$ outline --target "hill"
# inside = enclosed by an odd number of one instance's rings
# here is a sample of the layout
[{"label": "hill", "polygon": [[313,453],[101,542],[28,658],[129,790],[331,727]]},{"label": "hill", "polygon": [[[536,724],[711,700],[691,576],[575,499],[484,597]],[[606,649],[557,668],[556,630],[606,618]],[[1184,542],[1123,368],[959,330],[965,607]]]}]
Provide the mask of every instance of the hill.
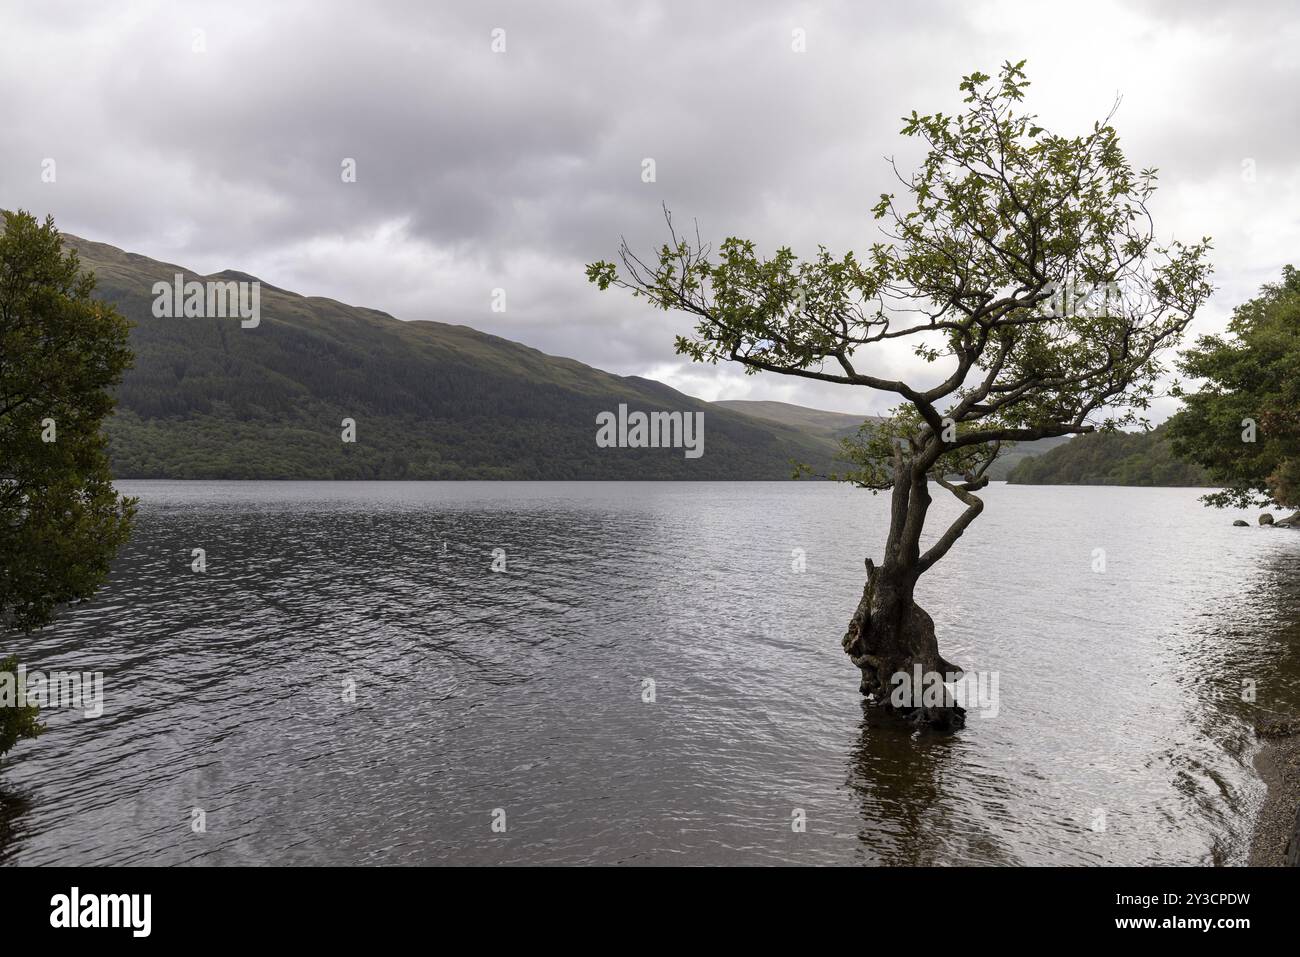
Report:
[{"label": "hill", "polygon": [[[65,234],[65,240],[97,278],[97,295],[118,307],[134,324],[130,339],[137,361],[120,386],[118,412],[107,427],[114,472],[120,478],[253,479],[788,479],[793,458],[828,469],[836,447],[830,438],[700,401],[652,380],[614,375],[461,325],[397,319],[382,312],[260,284],[261,322],[245,329],[238,318],[155,318],[153,284],[183,279],[251,281],[254,277],[232,271],[209,276]],[[601,448],[596,445],[597,413],[616,412],[622,403],[631,411],[704,412],[704,455],[688,459],[681,448]],[[355,419],[357,442],[341,441],[343,418]]]},{"label": "hill", "polygon": [[[835,441],[855,435],[863,422],[879,422],[881,417],[855,415],[817,410],[782,402],[741,400],[719,400],[713,404],[760,418],[798,428],[806,434],[819,436]],[[1002,481],[1022,461],[1032,456],[1041,454],[1070,440],[1069,435],[1016,444],[1004,449],[989,470],[989,478]]]},{"label": "hill", "polygon": [[730,410],[759,419],[798,429],[806,434],[816,435],[837,440],[855,435],[864,422],[879,422],[881,417],[818,410],[783,402],[750,400],[719,400],[713,402],[712,406]]},{"label": "hill", "polygon": [[1071,436],[1057,436],[1026,442],[1018,443],[1003,451],[988,471],[989,478],[993,480],[1007,480],[1009,476],[1022,462],[1046,453],[1070,441]]},{"label": "hill", "polygon": [[1209,484],[1203,469],[1174,457],[1165,425],[1148,432],[1102,432],[1080,435],[1041,455],[1023,460],[1011,472],[1007,480],[1014,484],[1112,485],[1204,487]]}]

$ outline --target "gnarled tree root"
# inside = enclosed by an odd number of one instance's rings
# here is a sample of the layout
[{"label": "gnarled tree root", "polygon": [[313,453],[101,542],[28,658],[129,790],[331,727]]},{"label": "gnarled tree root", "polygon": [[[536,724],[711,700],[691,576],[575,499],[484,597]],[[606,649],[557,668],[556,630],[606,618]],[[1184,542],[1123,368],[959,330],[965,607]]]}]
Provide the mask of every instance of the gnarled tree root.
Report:
[{"label": "gnarled tree root", "polygon": [[900,596],[868,558],[867,563],[868,578],[863,594],[841,643],[851,662],[863,672],[859,691],[877,706],[893,713],[909,723],[941,730],[957,730],[965,725],[965,710],[959,706],[945,686],[931,682],[930,700],[938,693],[939,701],[926,700],[916,679],[937,675],[950,679],[962,674],[962,669],[939,655],[932,618],[905,593]]}]

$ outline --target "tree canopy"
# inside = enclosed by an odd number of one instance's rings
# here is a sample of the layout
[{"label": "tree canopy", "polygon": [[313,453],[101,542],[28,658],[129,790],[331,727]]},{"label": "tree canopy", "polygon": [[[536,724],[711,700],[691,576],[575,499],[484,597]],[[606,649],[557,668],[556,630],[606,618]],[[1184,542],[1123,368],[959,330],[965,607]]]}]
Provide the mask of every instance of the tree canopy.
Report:
[{"label": "tree canopy", "polygon": [[[884,236],[863,254],[834,255],[824,247],[805,260],[785,246],[764,257],[753,241],[730,237],[717,248],[679,235],[667,213],[669,240],[647,261],[622,243],[618,262],[589,264],[586,275],[601,288],[624,287],[660,309],[684,311],[697,319],[693,334],[677,336],[676,351],[699,362],[735,361],[751,373],[765,371],[873,389],[899,397],[892,426],[871,430],[845,452],[851,468],[838,477],[875,490],[897,486],[892,450],[901,448],[909,466],[941,482],[954,473],[981,476],[1004,443],[1114,428],[1139,421],[1162,377],[1161,351],[1177,343],[1191,317],[1210,293],[1209,242],[1157,244],[1147,204],[1156,187],[1156,169],[1133,170],[1108,119],[1078,137],[1051,133],[1020,107],[1028,84],[1022,63],[1004,65],[996,79],[977,71],[961,80],[965,109],[955,114],[913,114],[904,118],[901,134],[922,140],[928,151],[919,169],[907,176],[896,170],[900,194],[883,194],[873,209]],[[914,384],[870,373],[867,365],[875,348],[898,339],[931,364],[943,364],[933,384]]]},{"label": "tree canopy", "polygon": [[118,496],[111,483],[101,426],[115,404],[111,391],[131,361],[127,323],[113,308],[93,298],[94,278],[82,272],[76,253],[63,254],[61,238],[50,218],[42,225],[28,213],[5,211],[0,244],[0,630],[29,630],[47,624],[59,605],[89,597],[107,575],[110,561],[127,534],[134,505]]},{"label": "tree canopy", "polygon": [[1221,490],[1204,497],[1211,505],[1245,507],[1273,503],[1288,507],[1300,507],[1300,271],[1289,265],[1284,267],[1281,282],[1264,285],[1259,295],[1235,308],[1226,335],[1205,335],[1181,356],[1180,371],[1205,382],[1197,392],[1183,394],[1185,406],[1170,422],[1174,452],[1203,466]]}]

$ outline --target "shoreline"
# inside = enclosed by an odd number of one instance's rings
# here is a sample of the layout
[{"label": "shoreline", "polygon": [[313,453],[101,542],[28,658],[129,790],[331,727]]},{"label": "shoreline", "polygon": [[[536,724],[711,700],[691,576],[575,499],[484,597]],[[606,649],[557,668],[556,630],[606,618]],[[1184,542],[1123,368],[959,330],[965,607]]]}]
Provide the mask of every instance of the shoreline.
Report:
[{"label": "shoreline", "polygon": [[[1253,759],[1253,766],[1268,787],[1255,824],[1247,864],[1253,867],[1279,867],[1300,864],[1300,821],[1297,816],[1300,805],[1300,721],[1274,721],[1257,727],[1256,732],[1263,746]],[[1291,846],[1288,861],[1288,842]]]}]

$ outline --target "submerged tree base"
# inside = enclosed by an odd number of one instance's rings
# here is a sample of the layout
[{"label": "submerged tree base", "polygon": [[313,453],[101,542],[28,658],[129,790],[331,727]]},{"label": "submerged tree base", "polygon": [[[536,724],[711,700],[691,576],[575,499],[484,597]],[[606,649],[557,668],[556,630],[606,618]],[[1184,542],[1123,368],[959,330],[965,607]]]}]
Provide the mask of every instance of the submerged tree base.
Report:
[{"label": "submerged tree base", "polygon": [[[962,669],[939,655],[932,618],[911,598],[911,582],[902,581],[880,570],[868,559],[866,563],[868,577],[861,599],[842,640],[843,648],[862,675],[860,690],[876,706],[907,723],[943,731],[955,731],[965,726],[965,709],[958,705],[943,681],[962,673]],[[917,682],[912,676],[936,676],[934,682]]]}]

